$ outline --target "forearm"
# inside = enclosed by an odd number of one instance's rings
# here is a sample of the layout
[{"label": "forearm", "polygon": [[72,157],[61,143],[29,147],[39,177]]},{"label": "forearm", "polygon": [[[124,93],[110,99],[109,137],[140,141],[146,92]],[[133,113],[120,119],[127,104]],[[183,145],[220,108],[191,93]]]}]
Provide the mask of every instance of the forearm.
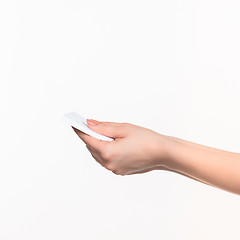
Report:
[{"label": "forearm", "polygon": [[170,140],[167,146],[168,160],[167,158],[166,167],[173,171],[213,186],[235,193],[240,195],[240,154],[221,150],[205,146],[187,141],[180,139],[172,137],[168,137]]}]

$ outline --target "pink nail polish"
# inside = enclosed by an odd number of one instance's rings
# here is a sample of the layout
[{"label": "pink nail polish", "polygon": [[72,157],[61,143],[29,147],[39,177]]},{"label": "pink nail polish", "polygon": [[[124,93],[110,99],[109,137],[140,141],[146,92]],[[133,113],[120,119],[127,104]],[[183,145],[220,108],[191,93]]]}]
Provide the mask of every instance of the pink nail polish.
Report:
[{"label": "pink nail polish", "polygon": [[92,125],[96,125],[101,122],[99,122],[99,121],[91,119],[87,119],[88,124]]}]

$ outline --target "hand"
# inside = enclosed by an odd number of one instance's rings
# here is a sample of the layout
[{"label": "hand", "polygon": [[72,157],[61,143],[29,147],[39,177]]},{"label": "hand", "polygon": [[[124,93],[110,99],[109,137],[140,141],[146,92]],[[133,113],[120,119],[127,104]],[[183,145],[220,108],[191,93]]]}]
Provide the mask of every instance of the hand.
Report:
[{"label": "hand", "polygon": [[178,138],[163,135],[146,128],[127,123],[102,122],[98,122],[94,120],[88,120],[88,126],[94,131],[107,136],[114,138],[114,141],[101,141],[78,130],[74,129],[77,134],[81,138],[96,161],[109,170],[118,175],[127,175],[147,172],[153,170],[164,170],[171,171],[207,184],[213,186],[235,193],[240,194],[240,177],[239,173],[240,165],[240,154],[221,150],[194,143]]},{"label": "hand", "polygon": [[137,173],[141,173],[157,169],[165,169],[165,165],[167,164],[167,146],[169,139],[168,137],[160,134],[149,129],[128,123],[100,122],[93,120],[87,120],[89,128],[96,132],[115,139],[112,141],[102,141],[88,135],[74,128],[73,129],[83,141],[95,160],[107,169],[118,175],[127,175]]}]

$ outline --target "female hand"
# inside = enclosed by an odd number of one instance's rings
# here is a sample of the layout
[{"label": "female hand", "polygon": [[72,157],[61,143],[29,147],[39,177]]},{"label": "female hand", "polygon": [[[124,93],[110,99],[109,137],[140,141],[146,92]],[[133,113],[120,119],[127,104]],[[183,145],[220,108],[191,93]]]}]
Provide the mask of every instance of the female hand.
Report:
[{"label": "female hand", "polygon": [[114,141],[101,141],[78,130],[74,129],[77,134],[85,143],[87,147],[96,161],[109,170],[118,175],[126,175],[138,173],[142,173],[153,170],[165,170],[177,173],[204,183],[235,193],[240,194],[240,177],[239,173],[240,167],[240,154],[216,149],[177,138],[163,135],[146,128],[127,123],[100,122],[93,120],[88,120],[88,126],[94,131],[107,136],[114,138]]},{"label": "female hand", "polygon": [[165,168],[167,161],[167,146],[169,139],[168,137],[160,134],[149,129],[128,123],[103,122],[99,122],[95,120],[87,120],[89,128],[96,132],[115,139],[112,141],[102,141],[88,135],[74,128],[73,129],[83,141],[95,160],[107,169],[118,175],[127,175],[129,174],[146,172],[150,170]]}]

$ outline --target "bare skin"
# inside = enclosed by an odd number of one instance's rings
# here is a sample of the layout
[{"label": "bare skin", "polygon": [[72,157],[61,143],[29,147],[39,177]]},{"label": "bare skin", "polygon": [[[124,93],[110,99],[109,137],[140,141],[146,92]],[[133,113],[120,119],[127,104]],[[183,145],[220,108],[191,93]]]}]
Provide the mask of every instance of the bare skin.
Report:
[{"label": "bare skin", "polygon": [[198,144],[170,136],[163,135],[149,129],[129,123],[103,122],[87,119],[88,125],[94,131],[115,139],[112,141],[101,141],[86,134],[74,128],[73,129],[85,144],[93,157],[97,162],[107,169],[118,175],[127,175],[143,173],[154,170],[165,170],[174,172],[215,187],[240,195],[240,154],[213,148]]}]

